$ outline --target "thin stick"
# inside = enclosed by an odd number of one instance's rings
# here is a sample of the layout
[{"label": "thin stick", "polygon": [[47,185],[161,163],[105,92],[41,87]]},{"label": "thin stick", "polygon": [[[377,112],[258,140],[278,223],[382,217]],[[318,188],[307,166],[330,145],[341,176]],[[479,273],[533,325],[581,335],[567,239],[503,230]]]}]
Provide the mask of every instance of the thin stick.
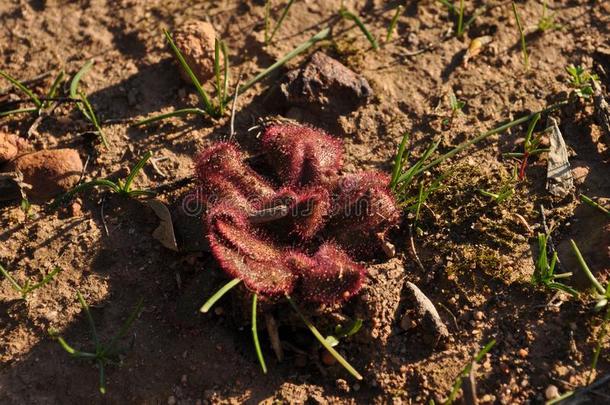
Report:
[{"label": "thin stick", "polygon": [[201,306],[200,312],[207,313],[216,302],[225,294],[234,287],[241,282],[241,279],[236,278],[228,282],[206,301],[202,307]]},{"label": "thin stick", "polygon": [[257,294],[253,294],[252,305],[252,332],[254,344],[257,355],[258,360],[260,364],[264,374],[267,374],[267,369],[266,365],[261,349],[259,341],[257,325]]},{"label": "thin stick", "polygon": [[358,380],[362,380],[363,378],[347,361],[347,360],[340,355],[326,340],[309,320],[304,316],[290,296],[286,295],[287,299],[293,308],[297,313],[301,319],[316,338],[329,353],[351,374]]}]

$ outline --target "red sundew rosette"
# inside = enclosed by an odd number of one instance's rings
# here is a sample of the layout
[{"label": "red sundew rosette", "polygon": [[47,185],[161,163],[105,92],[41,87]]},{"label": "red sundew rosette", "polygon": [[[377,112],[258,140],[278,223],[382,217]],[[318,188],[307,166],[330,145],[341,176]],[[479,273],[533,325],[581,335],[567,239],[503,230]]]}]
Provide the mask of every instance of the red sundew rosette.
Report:
[{"label": "red sundew rosette", "polygon": [[300,252],[292,252],[288,258],[288,262],[299,279],[299,293],[305,301],[328,304],[335,304],[343,302],[356,295],[364,284],[366,276],[366,268],[355,262],[341,249],[333,243],[324,243],[312,258]]},{"label": "red sundew rosette", "polygon": [[380,247],[380,243],[389,229],[396,224],[400,217],[400,210],[393,195],[389,189],[389,178],[386,174],[375,171],[369,171],[354,174],[344,175],[337,181],[334,191],[334,199],[327,234],[348,251],[360,257],[367,257],[373,254]]},{"label": "red sundew rosette", "polygon": [[212,252],[223,270],[231,277],[240,279],[252,291],[268,296],[276,296],[290,294],[294,288],[295,277],[289,266],[285,261],[286,253],[251,227],[246,213],[228,205],[218,204],[210,212],[207,217],[208,238]]},{"label": "red sundew rosette", "polygon": [[269,162],[275,169],[285,185],[301,187],[309,185],[328,184],[336,176],[339,169],[342,165],[342,145],[339,140],[318,129],[305,126],[291,125],[275,125],[267,128],[262,138],[263,148],[268,155]]}]

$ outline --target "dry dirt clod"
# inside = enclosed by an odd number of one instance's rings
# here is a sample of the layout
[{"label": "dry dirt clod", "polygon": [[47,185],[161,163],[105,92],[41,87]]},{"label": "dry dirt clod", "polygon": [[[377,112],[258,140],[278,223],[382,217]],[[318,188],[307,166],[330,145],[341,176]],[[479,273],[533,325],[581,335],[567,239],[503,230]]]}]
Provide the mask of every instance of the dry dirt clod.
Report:
[{"label": "dry dirt clod", "polygon": [[282,94],[290,105],[308,109],[315,109],[343,114],[353,110],[373,95],[373,91],[365,78],[357,74],[338,61],[319,51],[315,53],[303,68],[293,70],[287,73],[285,82],[280,85]]},{"label": "dry dirt clod", "polygon": [[[209,23],[202,21],[191,21],[182,25],[179,29],[174,32],[173,40],[182,53],[186,61],[199,81],[203,84],[214,76],[214,62],[215,42],[216,34],[213,26]],[[191,84],[191,80],[186,72],[180,67],[181,78]]]},{"label": "dry dirt clod", "polygon": [[77,151],[72,149],[58,149],[54,150],[46,150],[25,154],[8,163],[7,166],[8,171],[17,171],[23,173],[23,181],[33,187],[27,191],[28,198],[45,201],[59,194],[67,191],[75,185],[78,181],[83,168],[81,159]]},{"label": "dry dirt clod", "polygon": [[24,140],[13,134],[9,134],[4,132],[0,132],[0,165],[7,162],[28,151],[32,149],[28,142]]},{"label": "dry dirt clod", "polygon": [[433,342],[435,347],[440,341],[445,341],[450,336],[447,328],[440,317],[434,305],[424,293],[414,284],[406,280],[405,285],[406,289],[413,301],[414,306],[420,319],[419,321],[423,328],[424,338],[428,341]]}]

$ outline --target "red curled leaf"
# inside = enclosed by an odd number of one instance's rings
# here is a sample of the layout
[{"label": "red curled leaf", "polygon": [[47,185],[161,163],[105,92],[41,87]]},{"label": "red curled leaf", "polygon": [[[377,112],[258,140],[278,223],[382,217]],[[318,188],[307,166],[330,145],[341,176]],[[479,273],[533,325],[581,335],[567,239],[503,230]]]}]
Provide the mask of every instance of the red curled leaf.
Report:
[{"label": "red curled leaf", "polygon": [[342,176],[335,188],[336,197],[333,203],[331,218],[327,233],[338,243],[349,251],[357,254],[361,257],[366,257],[375,253],[375,249],[379,246],[379,239],[384,236],[390,227],[397,224],[400,217],[400,211],[393,196],[387,186],[389,182],[388,175],[375,171],[359,173]]},{"label": "red curled leaf", "polygon": [[257,292],[270,296],[289,294],[293,288],[295,278],[289,266],[285,261],[286,253],[253,230],[244,211],[220,203],[210,210],[207,223],[209,243],[213,254],[220,264],[221,268],[231,277],[243,280],[247,287]]},{"label": "red curled leaf", "polygon": [[275,125],[268,127],[262,138],[263,148],[267,153],[269,162],[276,170],[280,178],[284,180],[285,185],[294,186],[301,186],[323,184],[328,184],[336,175],[342,164],[342,149],[341,142],[320,130],[304,126],[292,125]]},{"label": "red curled leaf", "polygon": [[[307,241],[314,237],[325,225],[330,208],[330,199],[328,191],[322,186],[295,191],[289,188],[280,190],[277,195],[262,205],[261,211],[256,212],[255,223],[264,223],[269,232],[280,239],[296,238],[297,241]],[[262,216],[266,220],[260,220]]]},{"label": "red curled leaf", "polygon": [[304,299],[313,302],[331,304],[342,302],[357,294],[363,286],[366,275],[366,268],[353,261],[345,252],[332,243],[324,243],[312,258],[298,252],[291,252],[287,260],[300,280],[299,290]]},{"label": "red curled leaf", "polygon": [[[234,144],[226,142],[221,142],[207,149],[198,156],[196,160],[196,174],[204,190],[210,193],[210,197],[222,200],[224,194],[230,195],[232,193],[225,190],[227,187],[238,191],[243,198],[254,201],[261,198],[270,197],[275,194],[273,188],[259,175],[252,169],[244,163],[244,155]],[[218,196],[212,195],[218,192]]]}]

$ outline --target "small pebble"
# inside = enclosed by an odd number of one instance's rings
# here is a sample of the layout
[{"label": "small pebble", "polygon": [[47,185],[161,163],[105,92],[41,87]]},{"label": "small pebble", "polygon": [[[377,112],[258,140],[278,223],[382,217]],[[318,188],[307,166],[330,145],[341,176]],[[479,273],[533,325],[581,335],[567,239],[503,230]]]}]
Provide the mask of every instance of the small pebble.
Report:
[{"label": "small pebble", "polygon": [[548,386],[545,391],[545,396],[547,400],[551,400],[559,397],[560,396],[558,388],[554,385],[552,385],[552,384]]},{"label": "small pebble", "polygon": [[337,361],[333,355],[332,357],[332,354],[326,350],[323,350],[321,354],[321,360],[324,365],[329,366],[334,365],[336,362]]},{"label": "small pebble", "polygon": [[173,395],[168,398],[167,403],[169,405],[175,405],[177,402],[176,398]]},{"label": "small pebble", "polygon": [[485,317],[484,313],[481,311],[476,311],[474,315],[475,320],[480,321],[482,321]]},{"label": "small pebble", "polygon": [[528,350],[524,348],[520,348],[518,352],[519,357],[523,359],[527,358],[528,354]]}]

